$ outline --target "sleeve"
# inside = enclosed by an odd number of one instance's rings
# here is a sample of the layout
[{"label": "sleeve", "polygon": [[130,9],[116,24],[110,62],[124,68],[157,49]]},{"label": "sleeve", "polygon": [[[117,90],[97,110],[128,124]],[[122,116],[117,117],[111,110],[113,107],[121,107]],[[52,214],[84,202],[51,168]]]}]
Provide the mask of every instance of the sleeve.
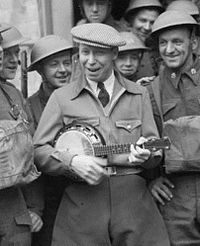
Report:
[{"label": "sleeve", "polygon": [[[144,88],[145,91],[143,95],[142,104],[142,136],[148,139],[155,138],[159,138],[159,135],[158,130],[156,124],[154,120],[152,108],[151,103],[148,92],[146,88]],[[148,169],[156,167],[160,162],[162,158],[162,152],[160,151],[155,151],[157,152],[152,152],[152,153],[149,159],[140,165],[142,166],[146,169]]]},{"label": "sleeve", "polygon": [[66,151],[62,152],[57,151],[53,146],[53,142],[57,134],[62,128],[64,126],[63,119],[62,111],[54,92],[50,97],[44,110],[42,114],[41,118],[34,136],[35,160],[35,162],[39,170],[49,175],[57,176],[60,175],[69,175],[70,165],[71,161],[74,155],[73,155]]},{"label": "sleeve", "polygon": [[[44,190],[43,192],[44,187],[42,177],[41,175],[39,178],[32,182],[22,187],[22,190],[26,204],[28,209],[36,213],[41,216],[44,208]],[[33,137],[33,135],[35,130],[33,118],[30,108],[27,101],[26,101],[21,93],[19,91],[22,102],[23,108],[26,114],[27,120],[29,122],[30,128],[30,132]]]}]

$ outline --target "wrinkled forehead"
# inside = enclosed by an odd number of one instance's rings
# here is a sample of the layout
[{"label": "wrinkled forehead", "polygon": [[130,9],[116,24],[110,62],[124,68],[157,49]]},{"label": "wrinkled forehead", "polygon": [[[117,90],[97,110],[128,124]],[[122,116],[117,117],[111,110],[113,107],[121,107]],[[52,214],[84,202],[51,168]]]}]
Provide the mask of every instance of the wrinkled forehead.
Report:
[{"label": "wrinkled forehead", "polygon": [[184,26],[186,25],[182,26],[177,26],[166,28],[162,30],[158,33],[158,38],[161,39],[164,37],[180,37],[189,38],[191,37],[192,27],[188,26]]}]

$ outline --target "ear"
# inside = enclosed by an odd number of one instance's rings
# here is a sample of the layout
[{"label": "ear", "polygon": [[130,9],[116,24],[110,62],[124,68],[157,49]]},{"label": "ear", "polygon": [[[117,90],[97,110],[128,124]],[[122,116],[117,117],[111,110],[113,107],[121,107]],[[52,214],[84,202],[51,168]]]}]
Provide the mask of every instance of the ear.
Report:
[{"label": "ear", "polygon": [[198,42],[197,37],[193,35],[191,39],[191,46],[193,51],[197,49],[198,45]]},{"label": "ear", "polygon": [[118,47],[114,47],[113,49],[112,47],[113,57],[113,61],[117,59],[118,55]]}]

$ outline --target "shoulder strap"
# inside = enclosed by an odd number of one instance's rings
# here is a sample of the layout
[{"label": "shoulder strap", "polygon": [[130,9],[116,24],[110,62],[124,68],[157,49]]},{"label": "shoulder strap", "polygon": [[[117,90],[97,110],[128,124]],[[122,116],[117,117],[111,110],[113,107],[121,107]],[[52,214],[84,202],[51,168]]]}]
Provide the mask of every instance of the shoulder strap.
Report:
[{"label": "shoulder strap", "polygon": [[36,97],[33,98],[33,97],[28,98],[28,103],[31,109],[33,118],[34,118],[35,127],[37,127],[39,120],[41,116],[42,110],[40,99],[37,95]]}]

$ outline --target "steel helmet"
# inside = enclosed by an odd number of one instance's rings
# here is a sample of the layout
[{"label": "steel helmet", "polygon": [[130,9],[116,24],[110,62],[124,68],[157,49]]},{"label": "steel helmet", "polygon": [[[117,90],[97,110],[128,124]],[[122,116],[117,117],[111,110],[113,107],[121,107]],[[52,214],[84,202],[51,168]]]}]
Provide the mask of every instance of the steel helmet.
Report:
[{"label": "steel helmet", "polygon": [[162,12],[164,9],[162,5],[159,0],[130,0],[129,6],[128,7],[126,11],[125,10],[124,18],[127,20],[129,20],[129,17],[133,15],[134,12],[143,8],[152,8],[158,10],[160,12]]},{"label": "steel helmet", "polygon": [[28,71],[31,71],[36,70],[37,65],[41,60],[59,52],[67,50],[71,50],[74,48],[73,47],[72,43],[67,40],[56,35],[47,35],[38,40],[34,45],[31,51],[31,58],[30,56],[31,63],[29,67],[28,66]]},{"label": "steel helmet", "polygon": [[166,9],[167,10],[174,10],[181,11],[185,12],[190,15],[199,15],[199,10],[196,4],[189,0],[176,0],[172,2],[171,2]]},{"label": "steel helmet", "polygon": [[18,45],[19,45],[28,40],[30,39],[23,37],[19,30],[14,26],[12,26],[8,24],[2,24],[8,28],[6,31],[1,34],[3,39],[1,43],[2,48],[5,49]]},{"label": "steel helmet", "polygon": [[195,19],[190,15],[184,12],[172,10],[167,10],[169,11],[166,11],[160,15],[158,17],[155,21],[152,27],[152,30],[151,37],[155,37],[161,30],[166,29],[172,27],[180,26],[184,26],[199,27],[199,26]]},{"label": "steel helmet", "polygon": [[149,49],[143,44],[143,43],[134,33],[130,32],[120,32],[120,34],[122,38],[122,39],[126,41],[126,45],[119,47],[119,52],[131,50],[139,50],[144,51]]}]

